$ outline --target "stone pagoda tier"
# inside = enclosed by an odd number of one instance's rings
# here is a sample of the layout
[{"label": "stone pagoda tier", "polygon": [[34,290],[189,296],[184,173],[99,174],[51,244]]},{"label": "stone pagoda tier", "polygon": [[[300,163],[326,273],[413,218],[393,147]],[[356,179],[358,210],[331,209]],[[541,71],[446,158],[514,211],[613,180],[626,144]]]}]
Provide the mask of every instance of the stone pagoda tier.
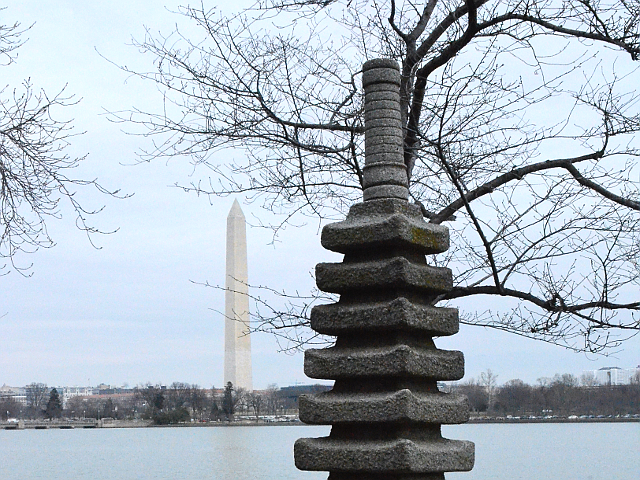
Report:
[{"label": "stone pagoda tier", "polygon": [[450,245],[447,227],[425,223],[418,206],[408,203],[408,180],[403,158],[403,140],[399,101],[400,72],[395,61],[380,59],[364,63],[363,84],[365,91],[365,131],[364,203],[354,204],[344,222],[327,225],[322,231],[322,246],[345,255],[342,263],[322,263],[316,266],[316,283],[322,291],[340,294],[339,303],[313,307],[310,326],[317,332],[337,337],[334,346],[324,349],[310,349],[305,352],[305,373],[312,378],[335,380],[333,390],[316,395],[301,397],[299,403],[300,420],[308,424],[333,426],[328,437],[299,439],[295,445],[295,463],[300,470],[329,471],[329,480],[357,480],[444,479],[444,471],[471,471],[474,461],[474,443],[444,439],[441,435],[441,424],[462,424],[470,418],[467,397],[439,392],[436,381],[461,379],[465,371],[462,352],[436,349],[433,337],[456,334],[459,325],[457,309],[434,307],[431,302],[440,294],[453,288],[450,269],[427,265],[425,256],[445,252]]}]

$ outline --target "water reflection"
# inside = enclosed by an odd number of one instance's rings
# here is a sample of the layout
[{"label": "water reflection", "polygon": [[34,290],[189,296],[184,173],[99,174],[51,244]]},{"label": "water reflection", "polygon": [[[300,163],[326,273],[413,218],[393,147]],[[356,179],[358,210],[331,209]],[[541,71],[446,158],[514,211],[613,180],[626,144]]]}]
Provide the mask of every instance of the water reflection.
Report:
[{"label": "water reflection", "polygon": [[[293,443],[297,438],[328,435],[329,427],[283,426],[255,427],[150,428],[144,429],[48,430],[0,431],[0,479],[32,480],[36,479],[59,480],[90,479],[94,480],[199,479],[234,480],[326,480],[327,473],[299,472],[293,464]],[[530,480],[546,478],[560,478],[564,480],[579,480],[611,478],[618,480],[637,480],[640,467],[640,423],[591,423],[587,424],[483,424],[443,427],[443,434],[449,438],[464,438],[476,442],[476,466],[471,473],[447,473],[447,480]]]}]

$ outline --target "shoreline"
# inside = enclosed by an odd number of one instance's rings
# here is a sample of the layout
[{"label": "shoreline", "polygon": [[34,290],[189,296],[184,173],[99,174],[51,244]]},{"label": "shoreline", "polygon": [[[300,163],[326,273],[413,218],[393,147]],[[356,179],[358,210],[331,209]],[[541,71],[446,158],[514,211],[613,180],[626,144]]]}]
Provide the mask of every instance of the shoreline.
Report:
[{"label": "shoreline", "polygon": [[[227,428],[232,427],[307,426],[299,420],[284,422],[263,422],[242,419],[238,421],[230,422],[225,421],[215,422],[206,422],[180,423],[164,425],[156,425],[147,420],[112,420],[92,423],[88,422],[30,422],[21,424],[5,422],[0,422],[0,430],[32,430],[63,429],[101,429],[124,428],[199,428],[220,427]],[[560,417],[550,418],[518,418],[496,417],[471,417],[467,424],[514,424],[537,423],[621,423],[640,422],[640,417],[598,418],[564,418]]]},{"label": "shoreline", "polygon": [[511,424],[526,423],[619,423],[640,422],[640,417],[631,417],[627,418],[623,417],[615,418],[616,417],[590,418],[569,418],[565,417],[547,418],[517,418],[487,417],[485,418],[471,417],[467,423],[476,424],[487,423],[496,424],[507,423]]}]

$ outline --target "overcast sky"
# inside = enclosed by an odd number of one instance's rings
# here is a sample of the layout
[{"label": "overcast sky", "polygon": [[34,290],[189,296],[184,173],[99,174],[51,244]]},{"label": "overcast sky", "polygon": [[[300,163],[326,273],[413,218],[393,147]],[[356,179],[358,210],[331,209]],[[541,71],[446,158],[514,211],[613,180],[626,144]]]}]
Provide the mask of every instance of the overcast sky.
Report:
[{"label": "overcast sky", "polygon": [[[83,189],[78,197],[90,207],[106,207],[93,221],[97,227],[118,232],[93,238],[100,249],[94,249],[83,233],[74,227],[75,218],[67,208],[62,208],[63,219],[47,224],[57,246],[15,259],[20,266],[33,264],[28,279],[14,272],[0,278],[0,384],[19,386],[35,381],[55,385],[168,383],[179,381],[219,387],[223,381],[223,293],[192,282],[224,283],[224,254],[226,217],[234,198],[205,199],[171,187],[174,182],[188,183],[192,178],[206,178],[206,172],[193,171],[185,159],[136,165],[136,151],[149,143],[144,137],[126,135],[104,115],[104,110],[124,110],[134,106],[154,108],[160,99],[154,85],[129,77],[96,53],[134,69],[149,67],[136,49],[127,45],[132,37],[143,38],[145,25],[152,31],[169,31],[178,19],[171,11],[179,4],[158,1],[114,0],[107,2],[4,0],[7,9],[0,11],[0,24],[33,25],[14,65],[0,68],[0,86],[18,87],[25,78],[52,95],[65,87],[81,101],[78,105],[59,112],[63,118],[73,118],[77,130],[87,132],[75,138],[68,152],[73,156],[89,155],[77,175],[87,178],[97,177],[104,186],[134,195],[126,200],[111,199]],[[640,364],[640,338],[632,339],[612,357],[581,354],[507,334],[475,328],[463,328],[457,336],[437,341],[439,347],[463,350],[469,379],[490,367],[500,383],[516,377],[533,384],[537,378],[610,366],[629,368]],[[318,225],[310,224],[302,228],[286,230],[274,248],[269,231],[248,227],[249,284],[305,292],[312,286],[311,271],[318,261],[340,261],[337,256],[320,248]],[[253,335],[254,387],[260,389],[273,382],[281,386],[312,382],[303,375],[302,354],[281,354],[274,338],[265,334]],[[249,223],[267,219],[265,212],[239,198]],[[224,154],[242,157],[242,150]]]}]

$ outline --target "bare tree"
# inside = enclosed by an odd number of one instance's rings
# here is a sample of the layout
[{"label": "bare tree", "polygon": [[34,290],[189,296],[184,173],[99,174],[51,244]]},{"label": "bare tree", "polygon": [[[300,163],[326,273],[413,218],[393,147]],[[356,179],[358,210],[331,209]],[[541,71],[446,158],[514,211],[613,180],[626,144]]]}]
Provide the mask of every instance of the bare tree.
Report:
[{"label": "bare tree", "polygon": [[146,417],[151,418],[156,414],[164,409],[166,397],[165,398],[166,388],[160,385],[153,385],[149,383],[145,385],[134,387],[134,396],[139,407],[144,413]]},{"label": "bare tree", "polygon": [[272,415],[277,415],[280,407],[280,401],[279,390],[277,384],[269,384],[266,389],[264,394],[265,398],[267,412]]},{"label": "bare tree", "polygon": [[247,398],[247,402],[250,407],[253,411],[255,416],[256,422],[258,421],[261,413],[266,405],[266,400],[265,396],[261,393],[257,392],[247,392],[246,396]]},{"label": "bare tree", "polygon": [[497,390],[495,407],[505,413],[513,413],[520,414],[533,411],[535,409],[532,405],[535,398],[531,387],[519,379],[514,379],[507,382]]},{"label": "bare tree", "polygon": [[192,385],[182,382],[173,382],[166,390],[165,400],[166,400],[164,407],[169,410],[174,410],[182,408],[190,409],[194,418],[201,419],[205,411],[208,406],[207,402],[208,398],[204,390],[197,385]]},{"label": "bare tree", "polygon": [[32,418],[37,418],[43,414],[49,397],[49,389],[46,384],[33,382],[25,387],[26,393],[27,408],[29,413]]},{"label": "bare tree", "polygon": [[586,372],[581,375],[580,380],[580,385],[586,387],[593,387],[598,385],[598,383],[594,373],[592,372]]},{"label": "bare tree", "polygon": [[555,374],[551,383],[531,386],[518,379],[509,381],[496,389],[496,413],[529,416],[533,414],[552,417],[556,416],[583,415],[635,415],[640,409],[640,405],[637,400],[640,393],[639,385],[623,385],[612,388],[604,386],[586,385],[579,386],[576,378],[569,374]]},{"label": "bare tree", "polygon": [[[15,263],[15,257],[19,252],[30,253],[41,247],[52,247],[54,243],[47,230],[46,220],[61,217],[61,204],[67,204],[75,213],[77,227],[86,232],[90,241],[93,233],[104,233],[89,223],[88,218],[102,209],[90,209],[82,204],[75,191],[80,187],[92,186],[102,193],[117,196],[119,192],[107,190],[95,180],[86,180],[72,177],[69,173],[84,160],[86,156],[75,158],[65,152],[75,134],[71,121],[61,117],[60,111],[79,102],[66,92],[66,87],[53,96],[35,88],[28,78],[19,86],[0,85],[0,259],[7,259],[13,269],[23,273],[29,270],[30,265],[22,266]],[[16,50],[23,45],[24,30],[16,23],[12,25],[0,24],[0,66],[7,66],[16,60]],[[0,272],[8,273],[8,264],[0,264]]]},{"label": "bare tree", "polygon": [[233,390],[232,400],[233,404],[234,412],[244,415],[247,413],[249,406],[249,393],[244,387],[238,387]]},{"label": "bare tree", "polygon": [[487,412],[490,406],[488,393],[485,387],[472,378],[464,382],[452,386],[452,390],[458,393],[464,394],[469,400],[471,410],[475,412]]},{"label": "bare tree", "polygon": [[189,401],[194,417],[200,420],[204,420],[209,403],[209,399],[205,390],[198,385],[196,384],[191,386],[190,397]]},{"label": "bare tree", "polygon": [[488,408],[491,409],[493,408],[495,400],[495,396],[497,385],[497,376],[490,370],[492,369],[487,369],[486,372],[482,372],[479,379],[478,384],[484,387],[487,394],[488,400]]},{"label": "bare tree", "polygon": [[166,408],[170,409],[183,408],[181,407],[191,406],[192,387],[188,383],[178,382],[173,382],[170,387],[166,391]]},{"label": "bare tree", "polygon": [[[194,26],[186,35],[178,29],[167,35],[150,33],[134,45],[154,60],[154,70],[132,73],[157,83],[166,100],[157,112],[135,110],[114,115],[114,119],[143,127],[141,133],[155,137],[155,150],[142,152],[142,160],[186,154],[213,172],[211,179],[182,187],[207,195],[245,194],[250,201],[260,200],[265,208],[285,215],[284,223],[300,213],[325,220],[342,216],[348,206],[361,199],[364,120],[359,74],[363,61],[377,57],[397,58],[402,68],[401,113],[404,132],[404,154],[413,198],[431,223],[449,222],[453,245],[448,254],[432,261],[453,269],[455,288],[434,301],[443,302],[478,296],[500,299],[495,308],[477,309],[478,299],[463,322],[487,326],[580,350],[598,351],[615,346],[640,330],[640,201],[637,131],[640,127],[637,67],[632,64],[640,58],[640,6],[638,2],[585,0],[510,0],[497,2],[482,0],[374,1],[263,0],[232,17],[222,16],[213,9],[186,7],[180,11]],[[262,317],[261,327],[281,332],[306,320],[299,308],[282,309]],[[221,164],[214,153],[227,148],[243,148],[247,158]]]},{"label": "bare tree", "polygon": [[13,398],[9,396],[0,397],[0,420],[6,421],[10,418],[19,418],[21,414],[22,409],[20,404]]}]

